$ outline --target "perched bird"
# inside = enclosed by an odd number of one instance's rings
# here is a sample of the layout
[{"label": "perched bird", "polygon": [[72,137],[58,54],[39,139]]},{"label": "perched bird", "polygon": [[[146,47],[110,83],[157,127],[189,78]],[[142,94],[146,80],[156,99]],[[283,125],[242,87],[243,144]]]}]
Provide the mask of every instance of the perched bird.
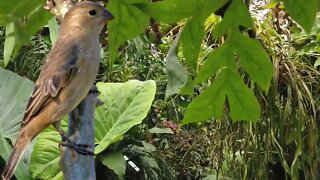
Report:
[{"label": "perched bird", "polygon": [[104,8],[104,7],[97,3],[84,1],[76,4],[67,12],[61,24],[58,39],[49,53],[41,68],[41,71],[31,96],[29,100],[23,120],[21,129],[18,137],[8,161],[2,173],[2,179],[7,180],[11,178],[28,144],[44,129],[51,124],[58,123],[63,116],[75,109],[80,102],[84,99],[93,85],[98,71],[100,54],[99,35],[107,21],[113,19],[113,15]]}]

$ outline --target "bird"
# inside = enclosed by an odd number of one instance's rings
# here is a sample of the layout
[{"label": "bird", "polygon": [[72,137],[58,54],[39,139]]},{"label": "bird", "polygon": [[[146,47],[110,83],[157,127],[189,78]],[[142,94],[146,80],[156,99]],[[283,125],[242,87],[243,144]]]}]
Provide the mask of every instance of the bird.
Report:
[{"label": "bird", "polygon": [[103,6],[95,2],[83,1],[76,4],[69,9],[61,23],[58,37],[55,43],[45,59],[31,96],[28,102],[24,116],[18,136],[8,161],[2,173],[2,180],[10,180],[28,144],[44,129],[50,125],[59,125],[60,120],[68,113],[75,109],[86,96],[94,84],[98,72],[100,56],[100,51],[99,36],[103,28],[108,22],[114,18],[112,14],[108,11]]}]

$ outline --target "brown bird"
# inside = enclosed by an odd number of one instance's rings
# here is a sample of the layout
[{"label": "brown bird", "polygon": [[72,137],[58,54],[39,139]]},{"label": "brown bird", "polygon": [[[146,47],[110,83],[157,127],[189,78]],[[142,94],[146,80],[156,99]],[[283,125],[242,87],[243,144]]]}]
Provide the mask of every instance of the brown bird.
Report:
[{"label": "brown bird", "polygon": [[113,19],[113,15],[104,8],[104,7],[97,3],[84,1],[76,4],[67,12],[63,21],[61,24],[58,38],[52,49],[49,53],[41,69],[40,74],[28,103],[20,132],[8,161],[2,173],[2,179],[7,180],[11,178],[28,144],[44,129],[48,126],[55,123],[59,124],[61,118],[71,111],[76,108],[79,103],[84,99],[93,85],[98,71],[100,58],[99,35],[107,21]]}]

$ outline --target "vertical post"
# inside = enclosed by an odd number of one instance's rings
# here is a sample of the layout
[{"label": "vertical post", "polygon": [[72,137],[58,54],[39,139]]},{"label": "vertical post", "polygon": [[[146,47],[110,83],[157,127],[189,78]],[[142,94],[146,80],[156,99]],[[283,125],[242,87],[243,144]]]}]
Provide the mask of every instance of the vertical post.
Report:
[{"label": "vertical post", "polygon": [[[67,135],[71,141],[77,144],[88,145],[87,150],[93,152],[95,147],[94,140],[94,114],[96,105],[98,98],[97,88],[95,85],[90,91],[86,98],[80,103],[76,109],[69,113],[68,124],[68,131]],[[69,180],[82,180],[80,179],[89,180],[96,180],[95,170],[94,155],[85,155],[77,153],[76,151],[68,147],[62,147],[62,155],[60,161],[60,166],[62,170],[64,175],[64,179]]]}]

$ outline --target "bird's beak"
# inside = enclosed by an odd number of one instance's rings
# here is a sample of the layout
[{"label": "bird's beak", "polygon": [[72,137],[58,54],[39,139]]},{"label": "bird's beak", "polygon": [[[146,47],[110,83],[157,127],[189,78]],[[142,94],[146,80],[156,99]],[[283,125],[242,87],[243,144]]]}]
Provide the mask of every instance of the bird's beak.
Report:
[{"label": "bird's beak", "polygon": [[104,19],[108,21],[114,19],[114,17],[109,11],[105,10],[104,13]]}]

